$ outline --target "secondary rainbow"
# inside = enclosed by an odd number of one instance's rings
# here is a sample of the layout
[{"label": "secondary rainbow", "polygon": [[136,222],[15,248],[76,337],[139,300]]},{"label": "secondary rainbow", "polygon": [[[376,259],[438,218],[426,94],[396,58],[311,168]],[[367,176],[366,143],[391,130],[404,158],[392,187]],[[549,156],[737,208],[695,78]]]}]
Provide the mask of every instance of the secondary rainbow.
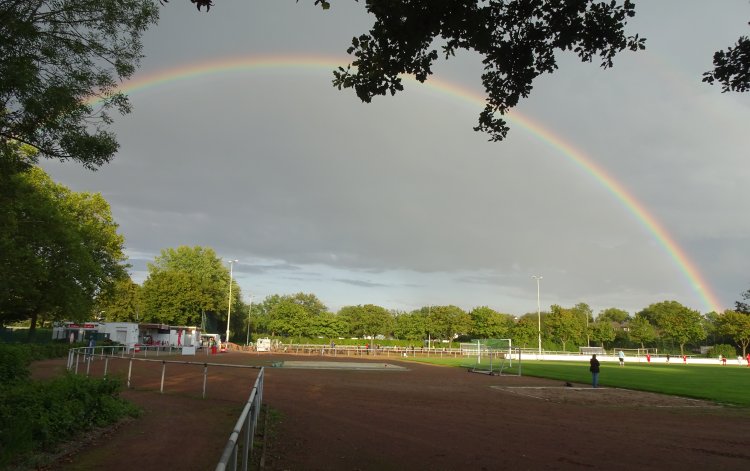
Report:
[{"label": "secondary rainbow", "polygon": [[[709,311],[721,312],[720,303],[694,263],[663,226],[624,186],[582,151],[530,118],[514,111],[506,118],[516,126],[525,129],[534,137],[557,151],[598,182],[625,207],[665,250]],[[317,69],[330,71],[348,62],[348,58],[336,58],[320,56],[305,56],[286,55],[278,56],[233,57],[212,61],[193,63],[183,66],[162,70],[125,83],[120,87],[120,91],[130,93],[177,82],[186,81],[210,75],[268,70],[280,70]],[[423,86],[436,91],[471,103],[483,108],[485,96],[460,85],[431,77]]]}]

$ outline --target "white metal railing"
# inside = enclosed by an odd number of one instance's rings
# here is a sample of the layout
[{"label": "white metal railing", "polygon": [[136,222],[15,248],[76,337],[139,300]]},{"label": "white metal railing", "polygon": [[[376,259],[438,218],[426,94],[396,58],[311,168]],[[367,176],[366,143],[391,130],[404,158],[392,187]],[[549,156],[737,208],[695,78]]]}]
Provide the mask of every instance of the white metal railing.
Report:
[{"label": "white metal railing", "polygon": [[133,362],[161,363],[161,375],[160,392],[163,393],[166,378],[167,364],[195,365],[203,367],[203,377],[202,398],[206,398],[208,371],[209,366],[218,367],[262,369],[260,366],[186,361],[136,357],[135,351],[131,348],[120,346],[107,346],[103,347],[82,347],[70,349],[68,355],[67,369],[77,375],[81,363],[85,364],[85,374],[89,377],[92,361],[104,361],[103,372],[103,378],[108,376],[109,363],[110,359],[128,360],[127,378],[126,383],[127,388],[132,388]]},{"label": "white metal railing", "polygon": [[417,347],[387,346],[339,345],[331,346],[327,344],[282,344],[271,349],[271,352],[284,353],[291,353],[305,355],[356,356],[406,357],[422,356],[457,357],[476,354],[460,348],[436,347]]},{"label": "white metal railing", "polygon": [[248,400],[232,432],[216,467],[216,471],[223,471],[227,470],[236,471],[238,462],[238,455],[241,456],[241,470],[248,471],[252,456],[253,442],[262,403],[264,379],[264,373],[265,369],[261,368],[257,379],[252,389]]}]

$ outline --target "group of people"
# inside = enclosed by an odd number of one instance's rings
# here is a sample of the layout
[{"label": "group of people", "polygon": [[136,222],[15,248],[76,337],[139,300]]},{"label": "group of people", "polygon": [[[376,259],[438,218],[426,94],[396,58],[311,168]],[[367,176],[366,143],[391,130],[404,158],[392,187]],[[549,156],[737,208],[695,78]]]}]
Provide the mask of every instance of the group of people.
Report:
[{"label": "group of people", "polygon": [[[600,364],[596,354],[593,354],[590,360],[590,367],[589,369],[592,375],[592,387],[597,389],[600,369]],[[625,354],[621,349],[618,353],[619,366],[624,368],[625,362]],[[721,354],[720,359],[721,364],[726,366],[726,357]],[[666,354],[666,363],[670,364],[671,354]],[[649,365],[651,362],[651,356],[647,352],[646,359]],[[683,364],[687,364],[687,356],[682,354]],[[750,352],[747,355],[747,366],[750,367]],[[738,356],[738,364],[741,364],[743,359],[742,356]]]}]

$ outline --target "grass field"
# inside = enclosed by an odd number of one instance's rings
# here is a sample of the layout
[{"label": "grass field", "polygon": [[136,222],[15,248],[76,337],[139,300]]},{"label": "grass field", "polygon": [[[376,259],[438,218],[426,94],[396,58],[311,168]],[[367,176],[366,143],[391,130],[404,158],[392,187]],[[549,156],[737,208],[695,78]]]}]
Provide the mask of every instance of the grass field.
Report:
[{"label": "grass field", "polygon": [[[616,364],[602,363],[599,381],[601,387],[615,387],[710,400],[715,402],[743,407],[750,407],[750,368],[733,365],[699,365],[631,364],[621,368]],[[541,377],[586,384],[590,383],[591,378],[588,368],[588,362],[537,361],[523,360],[522,367],[522,375]],[[465,360],[458,358],[412,358],[413,361],[460,367]],[[514,362],[513,368],[505,370],[504,374],[517,374],[517,363]]]}]

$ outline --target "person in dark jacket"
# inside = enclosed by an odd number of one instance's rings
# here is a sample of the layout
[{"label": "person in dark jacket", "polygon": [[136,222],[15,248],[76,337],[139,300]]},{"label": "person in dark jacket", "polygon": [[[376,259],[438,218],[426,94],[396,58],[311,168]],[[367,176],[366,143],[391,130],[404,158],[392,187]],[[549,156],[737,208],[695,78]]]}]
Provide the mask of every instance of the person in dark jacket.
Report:
[{"label": "person in dark jacket", "polygon": [[592,384],[593,388],[598,388],[598,379],[600,368],[600,364],[596,357],[596,354],[593,354],[590,360],[590,370],[592,374]]}]

